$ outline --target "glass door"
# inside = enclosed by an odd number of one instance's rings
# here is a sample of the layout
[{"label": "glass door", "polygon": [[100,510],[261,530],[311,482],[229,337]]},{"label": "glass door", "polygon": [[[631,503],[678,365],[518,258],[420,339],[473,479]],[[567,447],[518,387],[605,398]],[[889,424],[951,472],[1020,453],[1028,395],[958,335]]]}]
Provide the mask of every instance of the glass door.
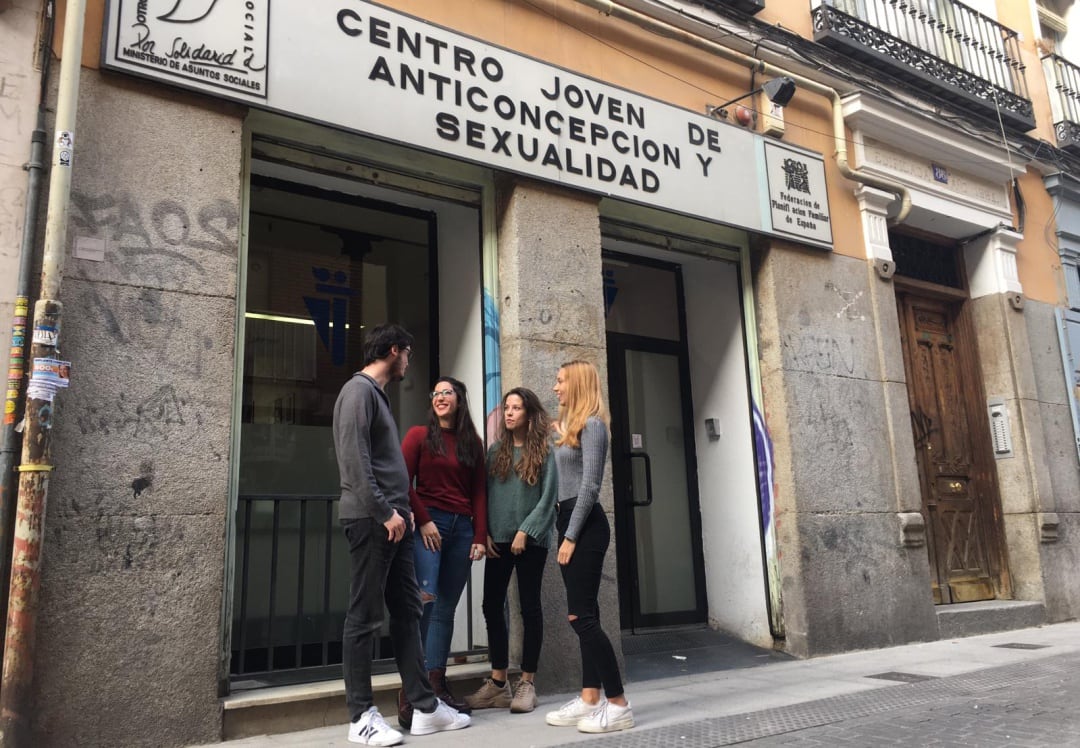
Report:
[{"label": "glass door", "polygon": [[[608,349],[609,392],[612,412],[612,456],[622,627],[632,629],[705,622],[707,616],[694,443],[687,357],[681,329],[681,285],[677,268],[609,260],[604,267],[609,300]],[[616,331],[632,329],[650,334]]]}]

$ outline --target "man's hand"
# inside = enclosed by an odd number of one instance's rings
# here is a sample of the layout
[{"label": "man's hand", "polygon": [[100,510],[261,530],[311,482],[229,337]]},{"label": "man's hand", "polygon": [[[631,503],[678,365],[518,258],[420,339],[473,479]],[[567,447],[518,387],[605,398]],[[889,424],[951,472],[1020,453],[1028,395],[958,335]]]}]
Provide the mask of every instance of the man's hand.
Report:
[{"label": "man's hand", "polygon": [[525,551],[527,543],[528,537],[526,532],[518,530],[511,544],[511,553],[514,555],[519,555]]},{"label": "man's hand", "polygon": [[433,521],[429,521],[420,526],[420,532],[425,549],[435,552],[441,550],[441,535],[436,525]]},{"label": "man's hand", "polygon": [[397,543],[404,537],[406,530],[406,521],[399,513],[395,511],[390,519],[383,523],[388,533],[388,538],[390,542]]}]

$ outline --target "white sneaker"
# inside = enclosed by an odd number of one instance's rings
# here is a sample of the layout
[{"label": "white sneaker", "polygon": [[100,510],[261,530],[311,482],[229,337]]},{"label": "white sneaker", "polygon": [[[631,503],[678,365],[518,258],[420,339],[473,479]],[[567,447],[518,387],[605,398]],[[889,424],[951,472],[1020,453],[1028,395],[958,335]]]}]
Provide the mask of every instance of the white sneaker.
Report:
[{"label": "white sneaker", "polygon": [[424,713],[418,709],[414,710],[410,731],[413,736],[432,734],[436,732],[463,729],[471,724],[470,715],[462,714],[440,700],[436,699],[437,705],[435,710],[431,713]]},{"label": "white sneaker", "polygon": [[351,723],[348,735],[349,742],[373,746],[393,746],[399,744],[403,741],[403,735],[389,726],[376,707],[372,706],[355,722]]},{"label": "white sneaker", "polygon": [[576,726],[579,721],[601,707],[606,702],[602,701],[596,704],[590,704],[582,700],[580,696],[564,704],[559,710],[548,712],[546,716],[547,724],[555,726]]},{"label": "white sneaker", "polygon": [[580,732],[591,733],[604,733],[620,731],[634,727],[635,722],[630,704],[623,706],[609,702],[605,703],[577,723],[577,727]]}]

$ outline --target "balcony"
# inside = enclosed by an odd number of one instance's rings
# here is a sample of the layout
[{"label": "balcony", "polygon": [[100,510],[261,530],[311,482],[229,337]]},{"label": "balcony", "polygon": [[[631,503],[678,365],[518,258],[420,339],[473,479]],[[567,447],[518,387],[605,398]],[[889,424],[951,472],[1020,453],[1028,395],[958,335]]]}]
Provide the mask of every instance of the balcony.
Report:
[{"label": "balcony", "polygon": [[1051,105],[1057,142],[1060,147],[1075,154],[1080,154],[1080,68],[1058,55],[1051,54],[1043,57],[1042,62],[1048,85],[1051,90]]},{"label": "balcony", "polygon": [[999,115],[1005,127],[1024,133],[1035,126],[1033,108],[1027,92],[1017,33],[955,0],[810,0],[815,41],[848,54],[942,98],[996,125]]},{"label": "balcony", "polygon": [[718,10],[722,10],[726,8],[734,9],[749,14],[755,14],[764,9],[765,5],[765,0],[701,0],[702,4],[706,7]]}]

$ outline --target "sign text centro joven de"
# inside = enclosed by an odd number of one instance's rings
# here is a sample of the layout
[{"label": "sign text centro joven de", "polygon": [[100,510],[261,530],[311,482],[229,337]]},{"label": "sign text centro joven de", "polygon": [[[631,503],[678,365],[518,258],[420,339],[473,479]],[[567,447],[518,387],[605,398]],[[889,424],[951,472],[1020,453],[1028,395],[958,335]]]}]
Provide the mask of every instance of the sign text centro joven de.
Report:
[{"label": "sign text centro joven de", "polygon": [[106,23],[103,65],[246,103],[597,193],[828,247],[832,240],[822,158],[804,150],[768,143],[754,133],[590,79],[361,0],[313,3],[298,0],[110,0]]}]

